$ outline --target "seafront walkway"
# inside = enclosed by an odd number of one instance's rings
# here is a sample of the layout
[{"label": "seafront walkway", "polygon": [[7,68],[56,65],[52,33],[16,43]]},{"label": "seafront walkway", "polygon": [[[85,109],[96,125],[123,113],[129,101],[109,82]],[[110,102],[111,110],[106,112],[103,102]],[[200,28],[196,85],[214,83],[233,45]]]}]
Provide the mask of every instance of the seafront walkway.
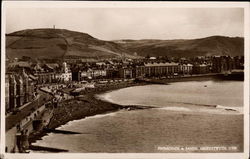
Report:
[{"label": "seafront walkway", "polygon": [[27,116],[33,111],[31,110],[33,110],[38,107],[38,103],[40,103],[39,100],[41,100],[41,96],[39,93],[34,99],[34,100],[25,104],[18,108],[17,109],[16,113],[9,113],[7,114],[5,119],[6,121],[6,131],[7,131],[13,127]]},{"label": "seafront walkway", "polygon": [[189,75],[185,75],[181,76],[184,78],[193,77],[200,77],[209,76],[213,76],[221,74],[222,73],[210,73],[206,74],[197,74]]},{"label": "seafront walkway", "polygon": [[13,127],[18,123],[24,119],[30,114],[43,105],[49,100],[50,100],[50,95],[48,95],[48,94],[38,90],[38,95],[30,102],[26,103],[20,107],[18,107],[15,113],[11,112],[11,113],[6,114],[5,123],[6,121],[6,131],[7,131]]}]

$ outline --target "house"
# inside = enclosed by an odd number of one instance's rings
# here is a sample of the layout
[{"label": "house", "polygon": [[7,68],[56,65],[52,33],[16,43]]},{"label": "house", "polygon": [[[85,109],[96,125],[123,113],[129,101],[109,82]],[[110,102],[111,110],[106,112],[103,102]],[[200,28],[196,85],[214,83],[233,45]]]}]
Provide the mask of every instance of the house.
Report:
[{"label": "house", "polygon": [[38,84],[52,83],[53,80],[54,82],[55,78],[55,72],[38,72],[34,75],[39,79],[37,80]]},{"label": "house", "polygon": [[16,107],[16,87],[17,83],[15,78],[13,74],[10,74],[9,77],[9,110],[7,111],[13,111]]},{"label": "house", "polygon": [[16,82],[16,105],[17,107],[21,107],[24,103],[24,94],[23,81],[22,76],[16,74],[15,76]]},{"label": "house", "polygon": [[193,73],[196,74],[203,74],[210,73],[210,69],[208,65],[204,64],[197,64],[193,66]]},{"label": "house", "polygon": [[56,71],[60,68],[58,64],[54,63],[49,63],[51,64],[45,64],[43,68],[46,70],[50,71],[48,72]]},{"label": "house", "polygon": [[26,68],[30,68],[31,67],[31,63],[26,61],[14,61],[11,63],[9,63],[8,67],[15,67]]},{"label": "house", "polygon": [[125,68],[120,68],[119,70],[119,74],[120,78],[124,78],[125,79],[129,78],[133,78],[133,69],[128,67],[123,67]]},{"label": "house", "polygon": [[63,72],[62,74],[61,72],[61,77],[60,77],[62,82],[67,82],[72,81],[72,76],[71,72]]},{"label": "house", "polygon": [[119,70],[115,68],[110,68],[106,70],[107,78],[111,78],[111,79],[120,77],[119,74]]},{"label": "house", "polygon": [[24,98],[24,103],[26,103],[30,101],[29,94],[30,90],[31,91],[29,86],[30,84],[29,77],[23,69],[22,74],[23,75],[21,75],[23,79],[23,84]]},{"label": "house", "polygon": [[20,107],[26,103],[31,102],[33,99],[33,95],[35,90],[34,87],[35,81],[28,76],[24,70],[21,72],[11,72],[6,73],[5,89],[6,95],[5,94],[6,104],[6,111],[9,112],[13,111],[16,109],[14,108]]},{"label": "house", "polygon": [[189,75],[193,73],[193,65],[191,64],[181,64],[179,65],[180,69],[180,73],[184,75],[186,74],[190,74]]},{"label": "house", "polygon": [[72,81],[81,81],[81,71],[79,70],[72,70]]},{"label": "house", "polygon": [[9,85],[10,87],[9,82],[9,77],[7,74],[5,77],[5,109],[7,113],[8,111],[10,107],[9,108],[9,104],[10,100],[9,102],[10,98],[9,99],[10,95],[9,92],[10,94],[9,88],[10,90]]},{"label": "house", "polygon": [[226,71],[230,71],[236,68],[237,67],[235,62],[234,59],[236,59],[229,56],[214,56],[212,59],[212,72],[217,73],[225,72]]},{"label": "house", "polygon": [[104,62],[96,62],[96,65],[100,67],[102,67],[106,66],[106,63]]},{"label": "house", "polygon": [[81,71],[81,78],[84,79],[88,79],[86,78],[93,79],[105,78],[107,77],[107,73],[106,69],[96,69],[94,68],[92,69],[88,68],[90,69],[85,70],[87,69]]}]

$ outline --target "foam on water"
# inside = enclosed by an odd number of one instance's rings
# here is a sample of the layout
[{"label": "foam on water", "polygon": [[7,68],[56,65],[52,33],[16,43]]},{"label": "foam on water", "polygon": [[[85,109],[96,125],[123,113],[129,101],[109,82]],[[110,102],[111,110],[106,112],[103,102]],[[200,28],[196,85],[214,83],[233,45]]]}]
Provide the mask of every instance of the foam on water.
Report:
[{"label": "foam on water", "polygon": [[106,93],[102,94],[98,94],[94,96],[98,99],[112,103],[116,103],[112,98],[112,97],[109,93]]},{"label": "foam on water", "polygon": [[193,111],[191,109],[183,107],[163,107],[161,108],[157,108],[161,110],[165,110],[178,111],[189,111],[187,112]]},{"label": "foam on water", "polygon": [[230,111],[230,110],[238,112],[238,113],[243,114],[243,107],[238,107],[226,106],[218,105],[215,107],[219,109],[223,109],[229,111]]},{"label": "foam on water", "polygon": [[237,107],[231,108],[233,107],[226,107],[222,106],[218,108],[200,107],[197,106],[193,107],[182,107],[176,106],[172,106],[170,107],[166,107],[158,108],[156,109],[171,111],[177,111],[186,112],[201,113],[218,114],[231,114],[229,115],[236,114],[243,114],[243,111],[239,110],[241,109]]}]

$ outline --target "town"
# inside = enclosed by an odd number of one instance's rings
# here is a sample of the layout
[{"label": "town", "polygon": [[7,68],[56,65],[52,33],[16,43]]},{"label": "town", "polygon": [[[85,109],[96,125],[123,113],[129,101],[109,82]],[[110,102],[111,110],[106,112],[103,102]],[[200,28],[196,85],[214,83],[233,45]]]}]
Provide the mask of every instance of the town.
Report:
[{"label": "town", "polygon": [[[40,131],[48,124],[53,114],[53,108],[58,106],[59,101],[68,99],[80,92],[114,83],[148,81],[155,79],[163,79],[165,80],[178,79],[198,76],[215,75],[221,75],[225,77],[235,74],[243,73],[244,67],[244,56],[238,56],[234,57],[228,56],[202,56],[190,58],[147,57],[143,58],[131,59],[123,57],[110,59],[97,60],[75,59],[48,60],[35,60],[24,56],[23,58],[6,59],[5,94],[6,124],[6,152],[26,152],[27,147],[29,147],[28,139],[30,134],[34,134]],[[69,89],[68,94],[59,90],[64,89]]]}]

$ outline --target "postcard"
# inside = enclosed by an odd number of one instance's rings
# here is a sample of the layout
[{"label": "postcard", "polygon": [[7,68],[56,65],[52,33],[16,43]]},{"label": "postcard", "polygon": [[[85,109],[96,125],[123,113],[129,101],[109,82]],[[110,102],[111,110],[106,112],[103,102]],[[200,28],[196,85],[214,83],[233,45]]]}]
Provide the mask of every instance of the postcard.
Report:
[{"label": "postcard", "polygon": [[1,94],[1,156],[8,159],[49,158],[85,158],[98,159],[103,158],[126,159],[139,158],[143,159],[162,158],[178,159],[197,158],[217,158],[248,159],[249,153],[249,2],[174,2],[90,1],[4,1],[2,11]]}]

